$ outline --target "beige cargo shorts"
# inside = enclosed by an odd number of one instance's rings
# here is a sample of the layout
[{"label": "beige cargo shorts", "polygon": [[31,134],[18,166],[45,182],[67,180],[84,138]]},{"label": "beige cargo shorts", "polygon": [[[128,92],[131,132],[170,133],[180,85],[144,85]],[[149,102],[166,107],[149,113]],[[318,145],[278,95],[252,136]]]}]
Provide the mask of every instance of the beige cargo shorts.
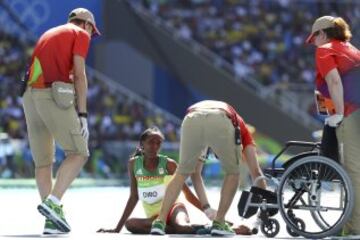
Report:
[{"label": "beige cargo shorts", "polygon": [[355,234],[360,234],[360,108],[347,117],[345,117],[343,121],[340,125],[336,130],[336,134],[338,139],[339,149],[342,163],[352,182],[354,192],[355,196],[355,202],[353,211],[350,220],[346,223],[345,228]]},{"label": "beige cargo shorts", "polygon": [[73,154],[78,154],[84,156],[89,156],[88,146],[87,142],[80,132],[80,122],[74,105],[66,109],[59,108],[54,101],[52,95],[50,88],[40,89],[35,89],[28,86],[23,98],[23,103],[27,127],[29,142],[35,165],[35,167],[40,167],[47,166],[53,163],[55,152],[55,141],[63,149],[66,155]]},{"label": "beige cargo shorts", "polygon": [[196,165],[204,148],[210,147],[218,157],[221,162],[222,168],[226,174],[238,174],[240,170],[239,166],[241,158],[241,146],[235,144],[235,129],[230,119],[227,117],[225,112],[219,109],[208,109],[204,110],[197,110],[186,115],[182,123],[181,129],[180,148],[180,157],[178,169],[177,171],[181,174],[189,174],[194,173]]}]

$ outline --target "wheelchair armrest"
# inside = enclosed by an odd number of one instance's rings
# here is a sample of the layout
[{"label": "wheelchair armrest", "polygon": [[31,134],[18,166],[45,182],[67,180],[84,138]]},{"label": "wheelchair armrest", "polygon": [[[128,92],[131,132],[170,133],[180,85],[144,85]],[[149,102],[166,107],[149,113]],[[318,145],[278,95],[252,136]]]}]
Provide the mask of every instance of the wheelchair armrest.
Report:
[{"label": "wheelchair armrest", "polygon": [[280,176],[284,173],[285,169],[286,168],[274,168],[274,169],[270,167],[271,168],[267,168],[263,169],[265,175],[270,175],[274,177],[276,177]]},{"label": "wheelchair armrest", "polygon": [[320,146],[320,143],[316,142],[312,142],[300,141],[290,141],[286,142],[286,144],[287,148],[289,146],[294,146],[309,147],[316,147]]}]

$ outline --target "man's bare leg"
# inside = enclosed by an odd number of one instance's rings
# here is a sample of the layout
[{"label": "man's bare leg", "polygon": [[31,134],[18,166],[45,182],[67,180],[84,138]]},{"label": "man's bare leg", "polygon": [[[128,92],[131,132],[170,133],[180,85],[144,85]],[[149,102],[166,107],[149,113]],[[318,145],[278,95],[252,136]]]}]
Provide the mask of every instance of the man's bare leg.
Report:
[{"label": "man's bare leg", "polygon": [[35,177],[39,193],[42,201],[49,195],[52,189],[52,164],[47,166],[41,167],[36,167],[35,170]]},{"label": "man's bare leg", "polygon": [[225,216],[232,202],[238,187],[239,181],[239,174],[230,174],[225,176],[223,184],[221,191],[221,196],[218,209],[217,214],[215,218],[216,221],[223,223],[225,222]]},{"label": "man's bare leg", "polygon": [[167,215],[174,203],[178,197],[186,179],[189,175],[184,175],[177,173],[176,172],[173,178],[169,183],[166,189],[165,195],[162,204],[159,216],[157,217],[163,222],[167,221],[166,220]]},{"label": "man's bare leg", "polygon": [[55,184],[51,194],[56,197],[60,200],[63,196],[63,195],[75,178],[77,177],[81,170],[87,159],[88,158],[80,155],[71,154],[73,155],[68,155],[61,165],[60,166],[58,170]]}]

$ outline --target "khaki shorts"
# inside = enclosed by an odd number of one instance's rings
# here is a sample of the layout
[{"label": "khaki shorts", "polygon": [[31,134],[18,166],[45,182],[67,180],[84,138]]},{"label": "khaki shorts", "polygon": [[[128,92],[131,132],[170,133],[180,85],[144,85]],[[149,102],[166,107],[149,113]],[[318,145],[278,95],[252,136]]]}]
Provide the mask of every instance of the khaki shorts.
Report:
[{"label": "khaki shorts", "polygon": [[55,150],[55,146],[54,141],[56,141],[64,151],[66,155],[71,154],[78,154],[84,156],[89,156],[89,154],[87,142],[80,132],[80,123],[74,105],[67,109],[60,109],[53,100],[51,93],[51,89],[35,89],[28,86],[23,98],[23,103],[27,127],[30,146],[35,164],[36,167],[42,167],[52,164],[54,160]]},{"label": "khaki shorts", "polygon": [[350,220],[346,223],[345,227],[353,233],[360,234],[360,156],[360,109],[359,109],[344,119],[340,126],[336,130],[336,135],[337,135],[340,153],[340,158],[343,159],[343,165],[349,176],[352,182],[353,187],[355,195],[355,202],[353,211]]},{"label": "khaki shorts", "polygon": [[180,157],[178,169],[177,171],[181,174],[189,174],[194,173],[196,165],[204,148],[210,147],[219,158],[223,169],[226,174],[238,174],[240,169],[239,165],[241,158],[241,150],[240,145],[235,145],[235,129],[231,121],[222,110],[210,109],[209,110],[197,111],[187,114],[182,123],[181,129],[180,148]]}]

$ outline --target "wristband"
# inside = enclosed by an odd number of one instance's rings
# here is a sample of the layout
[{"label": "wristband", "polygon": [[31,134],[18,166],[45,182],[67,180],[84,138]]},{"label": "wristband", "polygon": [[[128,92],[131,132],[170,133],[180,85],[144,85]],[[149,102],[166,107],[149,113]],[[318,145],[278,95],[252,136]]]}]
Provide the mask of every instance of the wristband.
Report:
[{"label": "wristband", "polygon": [[79,111],[78,116],[81,117],[87,118],[88,117],[88,113],[84,112],[80,112]]}]

